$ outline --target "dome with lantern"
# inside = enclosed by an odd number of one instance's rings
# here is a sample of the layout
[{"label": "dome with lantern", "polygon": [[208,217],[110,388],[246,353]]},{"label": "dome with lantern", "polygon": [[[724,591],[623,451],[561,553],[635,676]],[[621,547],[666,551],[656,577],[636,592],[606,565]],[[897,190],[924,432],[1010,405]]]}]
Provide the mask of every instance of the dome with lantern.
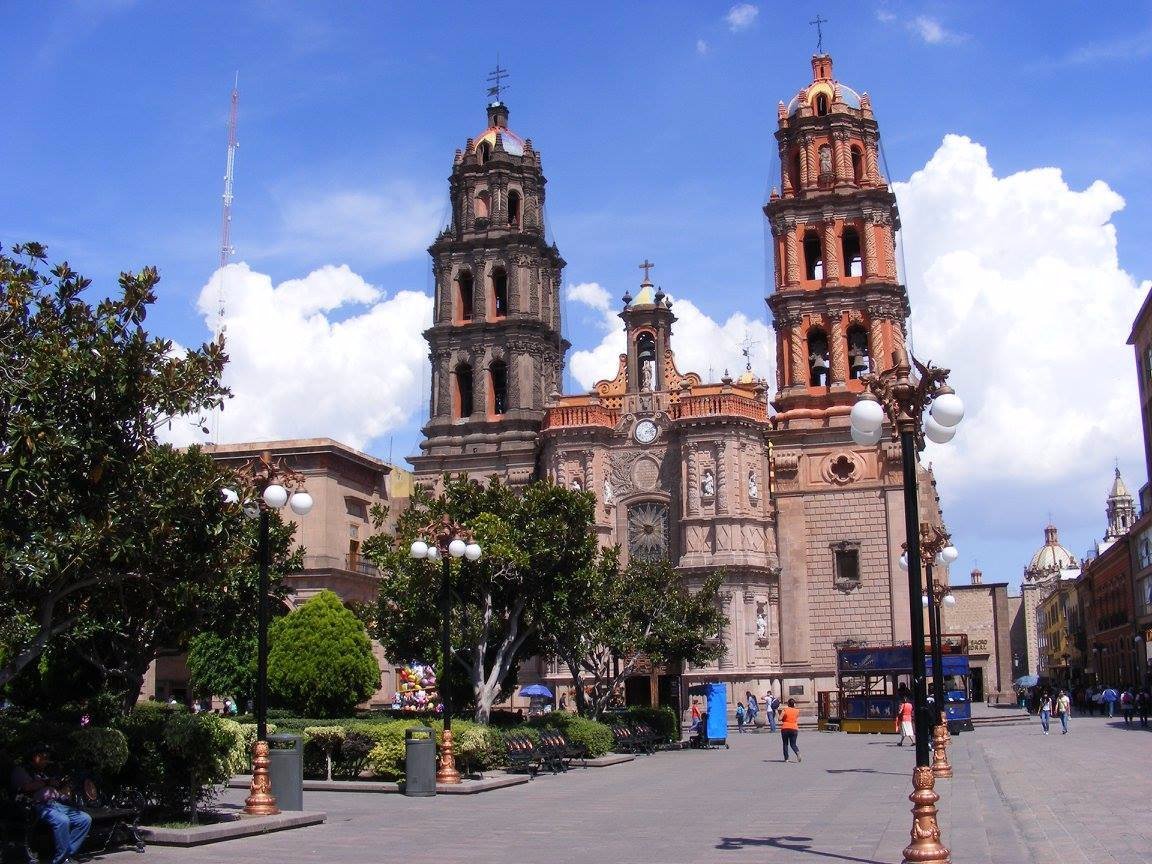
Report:
[{"label": "dome with lantern", "polygon": [[1044,528],[1045,543],[1038,549],[1025,569],[1025,580],[1030,581],[1043,581],[1057,575],[1062,579],[1074,579],[1080,574],[1080,561],[1072,551],[1060,544],[1058,536],[1058,529],[1051,523]]}]

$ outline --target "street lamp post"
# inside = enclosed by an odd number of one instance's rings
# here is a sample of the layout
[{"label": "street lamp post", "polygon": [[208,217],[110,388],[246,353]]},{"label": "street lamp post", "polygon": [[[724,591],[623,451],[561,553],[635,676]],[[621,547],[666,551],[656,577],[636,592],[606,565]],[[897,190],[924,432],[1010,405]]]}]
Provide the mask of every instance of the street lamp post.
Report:
[{"label": "street lamp post", "polygon": [[933,725],[933,773],[935,777],[950,778],[953,774],[947,755],[947,748],[950,738],[948,731],[945,694],[943,682],[942,634],[941,605],[954,605],[955,599],[945,585],[935,579],[933,573],[934,565],[950,564],[957,559],[959,552],[951,545],[949,533],[940,528],[922,523],[920,543],[925,565],[927,590],[922,594],[922,603],[928,611],[933,670],[933,699],[939,722]]},{"label": "street lamp post", "polygon": [[[304,490],[305,480],[303,475],[273,460],[266,451],[261,457],[242,466],[236,473],[240,485],[255,496],[243,502],[242,508],[247,516],[259,520],[258,547],[258,603],[257,676],[255,700],[257,739],[253,746],[252,775],[249,795],[245,802],[244,813],[251,815],[275,815],[281,812],[272,793],[268,772],[267,711],[268,626],[269,612],[269,541],[270,513],[288,505],[297,516],[307,515],[313,507],[313,498]],[[226,502],[236,505],[240,500],[239,494],[230,488],[222,491]]]},{"label": "street lamp post", "polygon": [[[893,367],[879,374],[863,376],[866,389],[851,411],[852,439],[860,445],[877,445],[882,435],[885,417],[892,424],[901,446],[905,523],[907,542],[909,603],[913,674],[913,691],[916,725],[916,766],[913,779],[914,791],[909,797],[914,818],[910,844],[904,851],[904,862],[949,862],[950,852],[941,842],[935,806],[940,797],[935,793],[928,743],[931,719],[926,705],[923,613],[922,608],[921,556],[916,472],[925,437],[937,443],[945,443],[953,437],[957,425],[963,418],[963,403],[946,384],[949,370],[922,364],[899,347],[893,353]],[[924,417],[926,408],[931,416]]]},{"label": "street lamp post", "polygon": [[473,541],[471,533],[445,515],[422,529],[421,534],[431,538],[431,543],[420,538],[411,544],[410,553],[412,558],[442,561],[440,593],[441,620],[441,653],[443,666],[439,681],[443,718],[443,731],[441,751],[436,778],[438,784],[458,784],[462,781],[454,763],[453,741],[451,732],[452,706],[449,676],[452,655],[451,642],[451,579],[450,558],[465,558],[469,561],[477,561],[482,553],[481,547]]}]

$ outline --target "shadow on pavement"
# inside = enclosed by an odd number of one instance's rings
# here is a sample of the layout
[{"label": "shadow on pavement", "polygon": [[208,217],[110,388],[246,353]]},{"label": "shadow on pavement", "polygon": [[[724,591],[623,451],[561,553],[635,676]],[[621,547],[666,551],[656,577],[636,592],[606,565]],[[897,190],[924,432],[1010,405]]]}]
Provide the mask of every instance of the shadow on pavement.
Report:
[{"label": "shadow on pavement", "polygon": [[759,838],[723,837],[716,848],[722,850],[741,850],[748,847],[767,847],[810,854],[826,860],[831,860],[855,862],[859,864],[888,864],[886,862],[835,853],[812,848],[811,843],[812,837],[786,836]]},{"label": "shadow on pavement", "polygon": [[896,772],[880,771],[876,769],[868,768],[851,768],[849,769],[826,769],[826,773],[836,774],[849,773],[884,774],[894,776],[909,776],[909,772]]}]

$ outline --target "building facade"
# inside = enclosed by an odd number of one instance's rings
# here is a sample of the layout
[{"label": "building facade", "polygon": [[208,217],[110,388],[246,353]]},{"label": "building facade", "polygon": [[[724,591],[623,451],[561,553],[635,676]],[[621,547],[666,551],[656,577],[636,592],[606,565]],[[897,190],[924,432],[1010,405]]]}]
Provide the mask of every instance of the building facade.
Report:
[{"label": "building facade", "polygon": [[[564,260],[544,239],[542,162],[530,142],[508,129],[508,107],[497,101],[488,106],[488,127],[455,155],[450,186],[453,222],[430,247],[436,283],[435,324],[428,330],[433,398],[420,454],[413,459],[417,481],[435,488],[445,470],[521,483],[540,478],[595,493],[599,542],[621,547],[623,559],[662,557],[673,561],[690,588],[717,571],[725,577],[719,601],[728,619],[720,660],[702,669],[651,670],[652,685],[636,692],[664,692],[655,677],[682,672],[681,685],[703,680],[727,680],[737,694],[749,689],[813,703],[819,690],[834,689],[837,646],[908,642],[910,629],[907,581],[898,564],[904,539],[901,452],[894,441],[870,448],[852,443],[848,415],[863,386],[860,376],[892,367],[894,350],[903,349],[909,299],[897,276],[894,234],[900,224],[895,199],[878,167],[879,130],[868,98],[835,79],[830,56],[812,57],[812,80],[776,112],[781,176],[763,209],[773,237],[774,286],[767,300],[776,333],[776,391],[750,369],[709,382],[675,362],[673,303],[645,274],[635,296],[625,293],[620,313],[627,347],[613,376],[597,383],[590,393],[563,395],[558,390],[567,345],[561,336],[559,293]],[[930,472],[921,467],[921,518],[938,524],[939,506]],[[554,666],[543,659],[538,668],[546,679]]]},{"label": "building facade", "polygon": [[1025,655],[1022,675],[1045,676],[1049,674],[1047,664],[1048,660],[1047,629],[1042,608],[1049,596],[1063,583],[1073,584],[1080,575],[1080,562],[1078,557],[1059,542],[1058,529],[1050,523],[1044,530],[1045,542],[1037,551],[1024,571],[1024,576],[1021,586],[1021,625]]},{"label": "building facade", "polygon": [[985,701],[993,703],[1012,699],[1014,677],[1011,633],[1012,613],[1007,582],[984,582],[982,572],[977,568],[971,572],[970,585],[952,584],[950,591],[956,602],[951,605],[941,605],[942,628],[944,633],[967,633],[970,669],[970,696],[973,702]]}]

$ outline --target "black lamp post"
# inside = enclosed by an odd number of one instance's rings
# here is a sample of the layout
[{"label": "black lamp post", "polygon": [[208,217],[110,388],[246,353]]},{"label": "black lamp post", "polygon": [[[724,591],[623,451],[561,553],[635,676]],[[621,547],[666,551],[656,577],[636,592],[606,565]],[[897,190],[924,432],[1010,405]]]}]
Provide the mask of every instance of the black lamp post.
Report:
[{"label": "black lamp post", "polygon": [[452,710],[450,674],[452,656],[451,641],[451,558],[465,558],[470,561],[477,561],[482,553],[481,547],[472,540],[472,534],[446,515],[422,529],[422,534],[431,538],[431,543],[418,538],[410,547],[411,558],[442,561],[440,593],[442,671],[438,680],[443,714],[443,733],[440,759],[438,764],[436,782],[440,784],[458,784],[462,781],[454,763],[453,737],[451,730]]},{"label": "black lamp post", "polygon": [[[261,457],[246,464],[236,472],[240,485],[255,496],[242,504],[245,515],[259,520],[257,557],[258,569],[257,676],[255,700],[257,739],[253,747],[253,768],[251,785],[244,812],[250,815],[274,815],[280,812],[275,798],[272,794],[268,772],[267,713],[267,686],[269,599],[269,542],[270,512],[288,505],[297,516],[307,515],[313,507],[313,499],[303,488],[306,481],[303,475],[272,460],[270,452],[265,452]],[[225,489],[222,494],[228,503],[239,504],[240,496],[232,489]]]},{"label": "black lamp post", "polygon": [[[948,862],[950,854],[941,841],[935,806],[940,797],[934,792],[934,777],[930,761],[928,738],[932,723],[927,704],[922,600],[920,527],[917,486],[918,452],[923,448],[925,437],[937,443],[949,442],[963,416],[963,404],[946,384],[949,370],[922,364],[900,347],[893,352],[893,368],[862,378],[867,388],[853,407],[851,414],[853,440],[860,445],[877,445],[883,433],[883,423],[886,418],[895,430],[901,447],[905,525],[907,541],[908,585],[916,742],[916,764],[912,795],[914,822],[909,846],[904,849],[905,862]],[[925,410],[930,408],[930,417],[924,417]]]}]

